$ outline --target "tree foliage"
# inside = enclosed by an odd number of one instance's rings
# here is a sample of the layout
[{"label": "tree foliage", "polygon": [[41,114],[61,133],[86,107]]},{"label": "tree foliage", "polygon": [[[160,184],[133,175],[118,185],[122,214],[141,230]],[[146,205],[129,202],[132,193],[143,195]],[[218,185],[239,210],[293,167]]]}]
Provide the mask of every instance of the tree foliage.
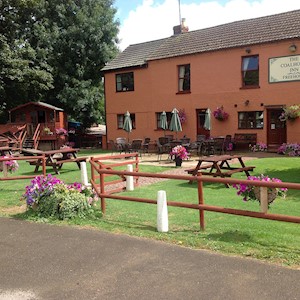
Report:
[{"label": "tree foliage", "polygon": [[6,101],[8,109],[22,103],[40,100],[64,108],[71,118],[82,122],[86,126],[103,119],[103,88],[100,73],[100,69],[117,54],[117,44],[118,22],[113,20],[116,12],[112,0],[26,0],[0,0],[1,7],[0,14],[0,97],[2,104]]}]

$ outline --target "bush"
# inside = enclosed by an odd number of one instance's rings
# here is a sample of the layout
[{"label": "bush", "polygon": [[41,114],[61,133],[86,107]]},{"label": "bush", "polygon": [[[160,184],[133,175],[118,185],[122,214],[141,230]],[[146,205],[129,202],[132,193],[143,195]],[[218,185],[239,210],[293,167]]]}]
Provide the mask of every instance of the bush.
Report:
[{"label": "bush", "polygon": [[98,198],[95,192],[90,188],[83,186],[79,183],[75,183],[71,185],[67,185],[56,178],[49,175],[47,177],[39,176],[32,180],[30,185],[26,187],[26,192],[23,196],[26,200],[28,209],[36,212],[39,217],[54,217],[61,220],[74,218],[76,217],[83,218],[96,212],[95,205]]}]

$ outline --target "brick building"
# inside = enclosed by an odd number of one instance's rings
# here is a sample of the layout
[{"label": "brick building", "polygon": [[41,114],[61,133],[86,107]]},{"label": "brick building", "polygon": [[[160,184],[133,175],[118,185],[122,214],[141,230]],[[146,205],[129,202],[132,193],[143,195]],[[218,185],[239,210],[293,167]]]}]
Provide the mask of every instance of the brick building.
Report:
[{"label": "brick building", "polygon": [[[266,142],[271,150],[284,143],[300,142],[300,122],[299,118],[294,121],[281,121],[279,117],[285,108],[300,103],[300,9],[270,16],[240,21],[195,31],[179,30],[174,26],[174,36],[163,39],[132,45],[127,48],[102,69],[105,81],[106,116],[107,124],[107,140],[127,135],[122,129],[124,112],[129,111],[133,119],[133,128],[130,138],[141,138],[150,137],[153,141],[164,134],[159,127],[160,112],[166,111],[169,119],[174,107],[187,117],[182,125],[183,131],[178,133],[178,138],[187,136],[194,140],[199,133],[209,136],[221,136],[238,133],[257,133],[257,141]],[[227,120],[218,120],[212,114],[219,107],[228,114]],[[208,108],[211,112],[211,130],[204,129],[205,114]]]}]

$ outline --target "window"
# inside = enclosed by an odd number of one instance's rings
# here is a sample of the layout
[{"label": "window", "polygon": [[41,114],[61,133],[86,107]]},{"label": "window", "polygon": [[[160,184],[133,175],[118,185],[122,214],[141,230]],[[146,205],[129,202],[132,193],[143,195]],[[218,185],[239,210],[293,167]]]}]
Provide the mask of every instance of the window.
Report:
[{"label": "window", "polygon": [[258,87],[259,85],[259,59],[258,55],[256,56],[251,56],[243,57],[242,60],[242,86],[245,87]]},{"label": "window", "polygon": [[[123,129],[124,119],[124,114],[118,114],[117,117],[117,125],[118,127],[116,128],[120,129]],[[135,114],[130,113],[130,117],[132,121],[132,128],[134,129],[136,128],[135,123]]]},{"label": "window", "polygon": [[[157,129],[161,129],[160,123],[161,113],[163,112],[158,112],[156,113]],[[166,112],[167,119],[167,123],[170,124],[171,119],[172,115],[172,112]]]},{"label": "window", "polygon": [[190,64],[186,64],[188,65],[182,65],[178,66],[178,91],[179,93],[190,92]]},{"label": "window", "polygon": [[134,79],[133,72],[128,72],[130,73],[116,74],[116,91],[118,92],[133,91],[134,89]]},{"label": "window", "polygon": [[263,128],[263,124],[264,118],[263,111],[252,111],[248,112],[239,112],[238,115],[238,128],[241,129],[261,129]]}]

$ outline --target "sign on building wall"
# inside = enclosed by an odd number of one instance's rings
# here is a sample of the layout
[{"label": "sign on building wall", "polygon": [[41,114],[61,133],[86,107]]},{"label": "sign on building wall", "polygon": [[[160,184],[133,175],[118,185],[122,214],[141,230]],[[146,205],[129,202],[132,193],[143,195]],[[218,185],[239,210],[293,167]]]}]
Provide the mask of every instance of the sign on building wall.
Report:
[{"label": "sign on building wall", "polygon": [[299,81],[300,79],[300,55],[295,55],[291,56],[281,57],[270,58],[269,61],[269,83],[283,82],[292,81]]}]

